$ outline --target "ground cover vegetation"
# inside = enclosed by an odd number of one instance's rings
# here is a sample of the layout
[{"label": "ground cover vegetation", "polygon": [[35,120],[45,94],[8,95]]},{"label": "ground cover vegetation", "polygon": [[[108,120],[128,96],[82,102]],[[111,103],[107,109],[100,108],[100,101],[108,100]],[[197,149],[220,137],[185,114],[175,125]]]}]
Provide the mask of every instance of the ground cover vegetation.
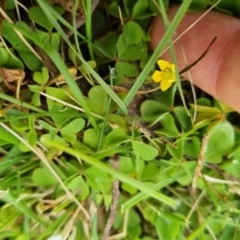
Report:
[{"label": "ground cover vegetation", "polygon": [[[42,0],[28,1],[1,0],[0,88],[0,239],[18,240],[45,239],[53,240],[70,239],[159,239],[163,240],[186,239],[239,239],[239,187],[240,147],[239,114],[182,79],[180,71],[177,67],[172,38],[175,30],[188,10],[200,11],[211,7],[216,1],[179,0],[180,7],[172,23],[168,22],[166,11],[170,3],[178,1],[126,0],[47,1]],[[149,46],[149,31],[152,17],[161,14],[166,24],[166,33],[153,53]],[[240,5],[237,1],[221,1],[214,9],[239,17]],[[167,47],[171,50],[172,62],[159,59],[160,53]],[[196,62],[204,59],[204,54],[196,57]],[[206,53],[212,50],[210,46]]]}]

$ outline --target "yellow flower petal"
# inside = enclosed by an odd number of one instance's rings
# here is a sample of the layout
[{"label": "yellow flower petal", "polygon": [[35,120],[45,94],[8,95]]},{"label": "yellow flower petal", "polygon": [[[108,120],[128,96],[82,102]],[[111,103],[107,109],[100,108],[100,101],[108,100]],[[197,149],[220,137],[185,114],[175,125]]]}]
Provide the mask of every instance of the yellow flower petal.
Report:
[{"label": "yellow flower petal", "polygon": [[162,81],[160,84],[160,87],[162,91],[166,91],[170,86],[171,88],[172,83],[168,81],[164,81],[166,80]]},{"label": "yellow flower petal", "polygon": [[153,81],[156,82],[161,82],[160,85],[160,87],[162,91],[166,91],[170,86],[171,88],[172,83],[176,82],[175,69],[175,64],[171,64],[168,62],[164,60],[158,60],[157,63],[161,71],[156,70],[153,74],[152,77]]},{"label": "yellow flower petal", "polygon": [[170,64],[171,70],[174,74],[175,72],[175,64]]},{"label": "yellow flower petal", "polygon": [[171,76],[167,79],[166,80],[172,83],[177,81],[176,80],[175,74],[171,74]]},{"label": "yellow flower petal", "polygon": [[152,78],[154,82],[160,82],[164,79],[163,74],[163,72],[156,70],[155,70],[152,76]]},{"label": "yellow flower petal", "polygon": [[163,71],[167,69],[172,70],[172,66],[170,65],[173,65],[168,62],[164,60],[158,60],[157,63],[160,69]]}]

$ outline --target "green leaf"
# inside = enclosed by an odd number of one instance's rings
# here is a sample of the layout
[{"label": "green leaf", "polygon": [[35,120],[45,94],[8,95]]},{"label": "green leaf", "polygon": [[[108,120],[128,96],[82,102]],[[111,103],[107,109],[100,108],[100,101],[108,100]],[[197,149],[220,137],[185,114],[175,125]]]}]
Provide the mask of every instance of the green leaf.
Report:
[{"label": "green leaf", "polygon": [[91,149],[96,150],[98,146],[98,136],[96,131],[92,128],[88,129],[84,132],[83,140],[83,143],[90,147]]},{"label": "green leaf", "polygon": [[114,79],[113,77],[113,85],[119,85],[124,82],[124,76],[122,72],[116,72],[116,75]]},{"label": "green leaf", "polygon": [[106,173],[94,167],[89,167],[84,173],[92,187],[97,191],[101,191],[100,190],[106,193],[110,190],[111,186],[112,178]]},{"label": "green leaf", "polygon": [[28,85],[29,90],[32,92],[37,92],[37,93],[41,92],[42,88],[42,86],[36,85]]},{"label": "green leaf", "polygon": [[34,72],[33,76],[33,80],[39,84],[42,85],[46,84],[49,79],[49,73],[47,68],[46,67],[42,67],[42,72]]},{"label": "green leaf", "polygon": [[222,161],[222,157],[221,154],[220,154],[216,152],[210,152],[210,150],[208,150],[208,153],[206,153],[205,161],[207,162],[216,163],[220,163]]},{"label": "green leaf", "polygon": [[155,175],[159,172],[159,168],[155,163],[149,162],[149,164],[148,162],[144,168],[143,173],[141,175],[141,180],[145,181],[148,180],[152,180]]},{"label": "green leaf", "polygon": [[[51,115],[51,116],[54,122],[58,128],[62,128],[62,126],[63,124],[76,116],[78,112],[76,109],[70,108],[65,108],[62,106],[60,106],[56,104],[52,107],[51,112],[52,113],[56,113]],[[57,113],[59,114],[56,114]]]},{"label": "green leaf", "polygon": [[117,42],[118,57],[120,60],[127,61],[134,61],[143,59],[143,57],[146,57],[147,51],[147,47],[145,43],[141,42],[138,42],[140,43],[128,46],[127,45],[122,33],[119,38]]},{"label": "green leaf", "polygon": [[[192,181],[194,173],[194,169],[196,168],[196,162],[194,161],[188,161],[190,162],[185,162],[181,164],[182,167],[186,173],[182,176],[178,178],[177,177],[177,181],[180,185],[185,186],[186,186],[193,182]],[[176,167],[179,168],[179,166]]]},{"label": "green leaf", "polygon": [[111,2],[108,6],[108,12],[114,16],[117,17],[119,17],[119,4],[116,2],[115,1]]},{"label": "green leaf", "polygon": [[[86,64],[81,64],[83,65],[80,65],[78,69],[83,73],[83,74],[88,75],[90,74],[89,69],[84,65]],[[95,61],[91,60],[92,61],[88,61],[87,63],[92,69],[96,68],[97,65]]]},{"label": "green leaf", "polygon": [[224,165],[220,167],[222,168],[225,172],[226,170],[226,173],[230,174],[236,178],[239,176],[240,162],[240,147],[239,147],[230,155],[232,155],[231,158],[232,160],[229,159],[227,162],[224,162]]},{"label": "green leaf", "polygon": [[163,92],[161,91],[156,91],[152,93],[152,95],[154,99],[170,109],[171,109],[173,105],[174,107],[175,96],[175,92],[174,87],[169,89],[168,90]]},{"label": "green leaf", "polygon": [[210,137],[209,138],[207,147],[214,147],[215,151],[221,154],[222,155],[228,154],[231,150],[233,147],[235,138],[234,135],[234,130],[232,126],[229,122],[225,121],[226,122],[221,122],[215,125],[209,132]]},{"label": "green leaf", "polygon": [[[24,62],[30,70],[35,70],[40,67],[42,63],[41,62],[31,51],[20,38],[14,30],[8,26],[7,26],[5,22],[3,22],[1,32],[3,36],[13,47],[19,54]],[[21,64],[17,62],[17,60],[10,56],[10,57],[6,65],[17,64]],[[21,22],[21,24],[21,25],[29,28],[25,23]],[[20,23],[16,23],[16,25],[19,25]],[[23,69],[23,67],[20,68]]]},{"label": "green leaf", "polygon": [[143,38],[143,32],[139,24],[133,21],[129,21],[125,26],[124,24],[123,31],[123,36],[127,47],[138,44]]},{"label": "green leaf", "polygon": [[162,125],[163,128],[159,130],[155,131],[157,132],[165,135],[170,137],[174,137],[178,136],[178,131],[175,124],[173,116],[169,113],[162,115],[160,119],[160,121]]},{"label": "green leaf", "polygon": [[190,156],[194,158],[197,158],[199,156],[200,148],[200,143],[199,138],[195,137],[192,137],[192,138],[185,142],[184,145],[184,152],[185,154]]},{"label": "green leaf", "polygon": [[143,119],[144,122],[153,123],[164,113],[168,112],[169,110],[166,106],[157,101],[151,100],[145,100],[141,105],[140,109],[141,115]]},{"label": "green leaf", "polygon": [[134,18],[138,18],[145,14],[146,11],[148,7],[148,0],[138,0],[134,6],[133,8],[132,17]]},{"label": "green leaf", "polygon": [[30,237],[29,236],[25,234],[23,234],[19,235],[16,239],[17,240],[30,240]]},{"label": "green leaf", "polygon": [[126,44],[125,40],[123,36],[123,34],[121,34],[118,39],[117,44],[116,43],[117,47],[118,57],[120,57],[123,53],[127,51],[128,48]]},{"label": "green leaf", "polygon": [[107,135],[106,139],[109,145],[118,145],[129,139],[129,136],[125,133],[123,129],[119,128],[113,130]]},{"label": "green leaf", "polygon": [[[2,62],[3,60],[3,64],[2,66],[0,62],[0,66],[3,67],[11,69],[24,69],[24,65],[21,60],[17,57],[15,55],[11,49],[10,50],[12,54],[11,56],[8,52],[7,55],[8,53],[8,58],[5,57],[7,56],[4,56],[6,53],[3,52],[5,51],[1,51],[0,54],[3,54],[3,57]],[[5,61],[7,62],[4,62]]]},{"label": "green leaf", "polygon": [[212,105],[212,103],[209,99],[201,97],[202,98],[198,98],[197,101],[197,106],[200,105],[201,106],[205,106],[210,108]]},{"label": "green leaf", "polygon": [[36,132],[34,131],[30,131],[27,133],[27,137],[26,135],[28,143],[32,146],[35,146],[37,141],[37,137],[38,137]]},{"label": "green leaf", "polygon": [[8,51],[4,48],[0,48],[0,66],[2,66],[2,67],[8,62],[10,55]]},{"label": "green leaf", "polygon": [[[202,116],[200,117],[205,118],[203,117],[208,118],[214,118],[212,117],[217,116],[223,112],[219,109],[220,108],[210,106],[200,105],[188,104],[190,105],[192,109],[196,109],[196,110],[198,114],[202,114]],[[207,102],[202,99],[201,102],[204,102],[202,103],[207,104]]]},{"label": "green leaf", "polygon": [[53,136],[50,134],[42,134],[40,138],[40,142],[47,148],[51,148],[51,145],[47,144],[48,139],[49,140],[52,140],[57,143],[64,144],[65,144],[65,142],[61,137],[57,135]]},{"label": "green leaf", "polygon": [[29,127],[27,123],[21,120],[16,119],[14,120],[10,120],[10,124],[13,129],[20,132],[24,132],[29,129]]},{"label": "green leaf", "polygon": [[50,133],[55,133],[55,135],[58,131],[59,130],[48,123],[42,120],[38,120],[38,122],[42,128],[47,129],[45,130],[49,130]]},{"label": "green leaf", "polygon": [[206,9],[207,5],[208,7],[208,2],[205,0],[196,0],[192,1],[192,2],[189,7],[189,10],[194,11],[201,11],[205,9]]},{"label": "green leaf", "polygon": [[234,145],[235,136],[234,135],[234,130],[232,126],[229,122],[225,121],[226,122],[220,122],[210,129],[209,133],[209,139],[207,143],[207,148],[205,156],[205,161],[210,161],[211,163],[214,159],[214,163],[216,160],[216,156],[219,162],[219,157],[227,154],[230,152]]},{"label": "green leaf", "polygon": [[239,19],[240,17],[240,2],[238,1],[234,1],[232,7],[233,11],[238,17]]},{"label": "green leaf", "polygon": [[71,49],[70,47],[68,50],[68,56],[71,61],[75,67],[76,66],[77,66],[81,64],[81,63],[78,57],[77,58],[76,50],[76,46],[74,45],[73,44]]},{"label": "green leaf", "polygon": [[1,127],[0,128],[0,139],[4,140],[4,144],[9,144],[9,143],[11,144],[18,145],[20,141],[10,133],[6,130]]},{"label": "green leaf", "polygon": [[[149,1],[149,8],[151,12],[155,15],[159,15],[159,10],[156,6],[155,2],[151,1]],[[162,1],[164,5],[165,11],[168,9],[169,1],[170,0],[162,0]]]},{"label": "green leaf", "polygon": [[[37,36],[38,38],[41,42],[47,44],[45,45],[49,45],[58,51],[59,50],[61,41],[60,36],[58,33],[51,33],[51,34],[41,31],[37,30]],[[46,48],[45,50],[47,50]]]},{"label": "green leaf", "polygon": [[133,141],[132,144],[134,151],[134,152],[138,152],[137,153],[140,157],[141,158],[146,161],[149,161],[154,159],[158,154],[158,150],[155,148],[151,146],[141,142],[137,141]]},{"label": "green leaf", "polygon": [[30,70],[35,70],[39,69],[40,66],[42,66],[42,64],[40,60],[32,53],[24,43],[22,43],[15,46],[14,47],[17,51],[26,65]]},{"label": "green leaf", "polygon": [[[45,90],[47,94],[57,99],[68,102],[68,103],[72,103],[72,99],[66,94],[66,90],[62,88],[51,87],[47,87]],[[48,109],[52,111],[52,109],[53,109],[55,105],[53,100],[48,98],[47,99]]]},{"label": "green leaf", "polygon": [[111,127],[113,128],[118,127],[122,129],[126,132],[128,131],[126,121],[122,116],[115,114],[107,114],[106,117],[106,119]]},{"label": "green leaf", "polygon": [[89,193],[89,189],[86,183],[81,176],[79,176],[75,177],[68,185],[68,188],[73,191],[75,191],[80,190],[81,196],[81,200],[83,200],[87,197]]},{"label": "green leaf", "polygon": [[181,140],[176,147],[174,147],[168,144],[166,146],[167,149],[174,158],[179,161],[182,159],[183,153],[183,145]]},{"label": "green leaf", "polygon": [[215,8],[228,14],[231,14],[231,11],[236,9],[232,9],[233,3],[237,1],[222,0],[218,3],[220,4],[217,4]]},{"label": "green leaf", "polygon": [[105,207],[109,207],[112,201],[112,195],[105,194],[103,199],[104,201],[104,205]]},{"label": "green leaf", "polygon": [[155,227],[158,234],[159,239],[162,239],[175,240],[178,233],[179,233],[180,227],[178,223],[169,219],[165,217],[164,219],[162,218],[158,218],[155,222]]},{"label": "green leaf", "polygon": [[88,94],[89,98],[89,99],[86,100],[88,106],[91,111],[97,114],[102,115],[106,112],[108,104],[109,98],[109,97],[105,90],[100,86],[95,86],[91,88]]},{"label": "green leaf", "polygon": [[120,162],[119,167],[120,171],[126,174],[128,174],[132,173],[135,169],[131,158],[124,156],[120,156]]},{"label": "green leaf", "polygon": [[32,94],[32,100],[31,101],[33,105],[37,107],[37,106],[41,106],[40,93],[35,92],[35,93]]},{"label": "green leaf", "polygon": [[[165,169],[164,168],[164,173],[167,178],[172,177],[175,175],[179,167],[179,166],[174,165],[169,167]],[[185,174],[184,177],[186,176]]]},{"label": "green leaf", "polygon": [[104,54],[107,57],[111,59],[114,59],[116,56],[117,49],[116,47],[118,40],[118,36],[117,36],[111,32],[101,39],[97,41],[95,41],[96,49],[99,52],[96,54],[100,55],[100,53]]},{"label": "green leaf", "polygon": [[124,75],[130,77],[136,77],[138,74],[138,70],[136,66],[130,63],[124,62],[117,62],[116,64],[116,68],[117,72],[121,72]]},{"label": "green leaf", "polygon": [[13,10],[15,7],[15,0],[9,0],[5,2],[5,10]]},{"label": "green leaf", "polygon": [[132,46],[128,47],[125,51],[118,55],[120,60],[125,61],[134,61],[141,60],[146,57],[147,49],[146,45],[142,43],[139,44],[135,46]]},{"label": "green leaf", "polygon": [[55,185],[58,181],[56,179],[52,174],[47,168],[39,168],[35,170],[34,171],[32,177],[34,182],[39,186],[45,187],[50,186],[51,186]]},{"label": "green leaf", "polygon": [[181,106],[177,106],[179,107],[174,107],[174,110],[173,111],[176,117],[180,123],[184,130],[185,131],[187,131],[191,129],[192,125],[191,120],[189,115],[188,117],[188,115],[185,108]]},{"label": "green leaf", "polygon": [[122,183],[121,188],[122,186],[122,189],[128,192],[133,195],[134,194],[136,194],[137,190],[137,189],[130,185],[125,183]]},{"label": "green leaf", "polygon": [[136,212],[132,210],[131,212],[130,210],[129,222],[130,222],[132,223],[128,225],[127,231],[130,238],[131,239],[141,239],[140,237],[142,230],[142,228],[140,222],[140,218]]},{"label": "green leaf", "polygon": [[81,131],[85,125],[85,120],[81,118],[77,119],[72,120],[69,124],[68,124],[61,129],[61,133],[62,132],[77,133]]},{"label": "green leaf", "polygon": [[77,134],[76,133],[72,133],[61,131],[61,134],[64,140],[71,143],[72,145],[77,139]]},{"label": "green leaf", "polygon": [[62,136],[64,139],[65,140],[72,143],[76,141],[77,137],[77,133],[81,131],[83,128],[85,124],[85,121],[82,119],[76,119],[72,121],[68,124],[68,125],[61,129],[61,132]]},{"label": "green leaf", "polygon": [[97,194],[96,197],[96,203],[98,204],[102,203],[103,199],[103,195],[101,194]]},{"label": "green leaf", "polygon": [[43,27],[50,32],[53,28],[53,26],[41,8],[42,7],[36,6],[32,7],[28,10],[28,12],[29,16],[32,21],[38,24]]}]

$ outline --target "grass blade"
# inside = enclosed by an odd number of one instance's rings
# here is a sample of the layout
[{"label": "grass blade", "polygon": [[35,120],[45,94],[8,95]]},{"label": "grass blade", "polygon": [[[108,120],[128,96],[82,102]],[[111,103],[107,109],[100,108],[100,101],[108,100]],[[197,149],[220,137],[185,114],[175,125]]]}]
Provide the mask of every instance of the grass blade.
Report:
[{"label": "grass blade", "polygon": [[78,157],[87,163],[99,169],[100,170],[109,174],[113,177],[125,183],[126,183],[148,195],[172,207],[176,206],[176,205],[175,201],[158,192],[155,191],[143,183],[127,176],[124,174],[112,168],[93,157],[85,154],[81,152],[65,146],[61,144],[47,140],[46,139],[46,144],[49,144],[70,154]]},{"label": "grass blade", "polygon": [[125,107],[126,106],[130,105],[129,104],[132,100],[148,75],[150,71],[156,62],[164,48],[168,43],[175,31],[177,27],[187,10],[191,2],[191,0],[185,0],[181,5],[173,20],[172,21],[162,39],[158,45],[152,56],[139,76],[124,100]]},{"label": "grass blade", "polygon": [[126,107],[122,101],[117,95],[106,83],[87,63],[80,53],[76,52],[66,35],[63,31],[61,27],[56,20],[58,15],[58,18],[61,18],[57,12],[53,9],[44,1],[37,0],[38,3],[48,18],[49,20],[57,30],[60,35],[69,46],[76,54],[80,60],[84,65],[84,66],[88,71],[97,81],[104,89],[112,99],[119,107],[124,113],[126,115],[128,115],[128,111]]}]

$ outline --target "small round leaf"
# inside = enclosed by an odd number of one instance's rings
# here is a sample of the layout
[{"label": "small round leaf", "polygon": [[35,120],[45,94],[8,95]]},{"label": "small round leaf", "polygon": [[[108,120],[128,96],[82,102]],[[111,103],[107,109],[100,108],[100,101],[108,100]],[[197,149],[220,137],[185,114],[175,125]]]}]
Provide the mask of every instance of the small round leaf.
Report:
[{"label": "small round leaf", "polygon": [[132,143],[134,151],[139,155],[139,157],[146,161],[149,161],[154,159],[158,154],[158,150],[155,148],[151,146],[141,142],[137,141],[133,141]]},{"label": "small round leaf", "polygon": [[132,64],[125,62],[117,62],[116,65],[117,72],[118,71],[122,73],[126,76],[130,77],[134,77],[137,76],[138,72],[138,70],[136,66]]}]

